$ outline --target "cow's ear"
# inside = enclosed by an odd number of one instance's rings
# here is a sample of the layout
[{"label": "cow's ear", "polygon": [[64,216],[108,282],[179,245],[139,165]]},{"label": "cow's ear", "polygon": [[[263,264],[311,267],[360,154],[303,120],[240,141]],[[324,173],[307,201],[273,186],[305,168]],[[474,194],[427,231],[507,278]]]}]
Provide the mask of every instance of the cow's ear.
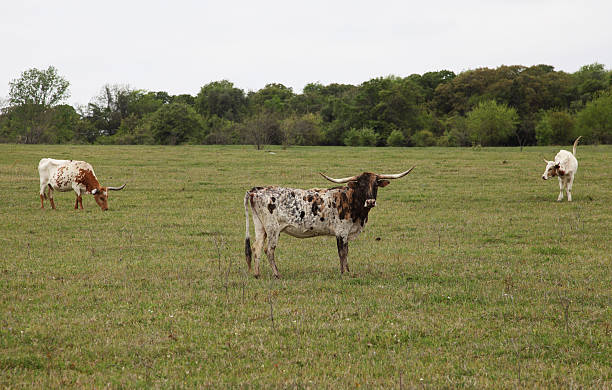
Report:
[{"label": "cow's ear", "polygon": [[555,166],[556,169],[559,169],[560,168],[560,164],[558,162]]},{"label": "cow's ear", "polygon": [[98,189],[93,189],[91,193],[93,195],[95,195],[98,191]]},{"label": "cow's ear", "polygon": [[358,186],[357,182],[355,181],[349,181],[347,184],[348,187],[352,189],[356,189]]},{"label": "cow's ear", "polygon": [[379,187],[384,187],[391,183],[390,182],[389,180],[378,180],[377,183]]}]

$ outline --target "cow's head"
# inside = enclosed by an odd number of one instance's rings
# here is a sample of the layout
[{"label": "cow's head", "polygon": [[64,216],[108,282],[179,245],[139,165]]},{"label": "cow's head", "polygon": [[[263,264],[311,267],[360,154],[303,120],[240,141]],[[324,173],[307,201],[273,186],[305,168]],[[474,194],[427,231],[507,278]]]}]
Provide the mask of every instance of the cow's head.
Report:
[{"label": "cow's head", "polygon": [[357,193],[361,195],[364,200],[363,208],[369,209],[376,206],[377,191],[379,187],[384,187],[390,183],[388,179],[398,179],[408,174],[415,166],[406,171],[398,174],[385,175],[385,174],[378,175],[373,173],[365,172],[360,175],[339,179],[335,179],[320,173],[325,178],[335,183],[347,183],[347,186],[352,189]]},{"label": "cow's head", "polygon": [[127,185],[125,184],[119,187],[102,187],[92,190],[92,194],[96,202],[101,208],[104,211],[108,210],[108,190],[121,190]]},{"label": "cow's head", "polygon": [[547,164],[544,172],[542,176],[542,180],[546,180],[550,177],[554,177],[560,174],[563,175],[560,171],[560,164],[554,161],[549,161],[545,159],[544,158],[544,162]]}]

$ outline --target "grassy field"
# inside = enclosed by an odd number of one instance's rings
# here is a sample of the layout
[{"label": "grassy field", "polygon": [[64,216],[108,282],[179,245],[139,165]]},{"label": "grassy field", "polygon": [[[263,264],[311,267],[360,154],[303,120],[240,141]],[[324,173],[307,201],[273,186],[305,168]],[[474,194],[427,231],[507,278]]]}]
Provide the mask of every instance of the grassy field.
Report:
[{"label": "grassy field", "polygon": [[[580,165],[574,187],[574,202],[557,203],[558,180],[543,182],[541,152],[552,159],[559,147],[462,149],[454,148],[274,148],[275,155],[248,147],[68,146],[0,145],[0,387],[279,387],[283,388],[546,387],[612,388],[612,203],[611,146],[578,146]],[[417,168],[409,175],[380,190],[365,232],[349,245],[350,274],[341,276],[334,237],[299,240],[282,234],[275,256],[282,278],[274,280],[267,259],[263,258],[261,280],[247,274],[244,256],[244,192],[255,185],[331,187],[317,172],[342,177],[366,171],[395,174],[415,164]],[[109,212],[102,212],[89,194],[83,198],[84,210],[74,211],[74,193],[54,193],[58,210],[40,209],[37,164],[41,157],[81,159],[91,162],[102,185],[128,184],[124,191],[110,193]]]}]

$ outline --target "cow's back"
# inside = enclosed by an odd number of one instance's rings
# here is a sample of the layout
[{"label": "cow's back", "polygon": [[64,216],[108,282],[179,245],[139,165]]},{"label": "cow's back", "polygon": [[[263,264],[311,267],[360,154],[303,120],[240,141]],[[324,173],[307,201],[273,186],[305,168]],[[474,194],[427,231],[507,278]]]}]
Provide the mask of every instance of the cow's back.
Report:
[{"label": "cow's back", "polygon": [[577,160],[572,153],[566,150],[560,150],[555,157],[555,162],[559,163],[563,170],[566,171],[576,172],[577,170],[578,164]]},{"label": "cow's back", "polygon": [[45,158],[41,159],[38,166],[39,172],[43,170],[46,171],[56,170],[58,167],[66,164],[72,161],[70,160],[60,160],[48,158]]},{"label": "cow's back", "polygon": [[44,158],[40,160],[38,167],[39,174],[41,181],[49,182],[49,181],[54,175],[57,171],[59,167],[65,165],[71,161],[69,160],[60,160],[48,158]]}]

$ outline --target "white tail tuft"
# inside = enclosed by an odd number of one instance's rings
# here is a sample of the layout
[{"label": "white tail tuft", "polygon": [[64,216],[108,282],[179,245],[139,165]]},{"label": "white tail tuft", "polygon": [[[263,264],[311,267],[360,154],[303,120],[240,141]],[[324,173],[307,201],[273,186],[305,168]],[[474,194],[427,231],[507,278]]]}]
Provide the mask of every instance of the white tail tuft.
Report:
[{"label": "white tail tuft", "polygon": [[579,139],[583,136],[579,136],[574,142],[573,147],[573,154],[575,158],[576,155],[576,149]]}]

